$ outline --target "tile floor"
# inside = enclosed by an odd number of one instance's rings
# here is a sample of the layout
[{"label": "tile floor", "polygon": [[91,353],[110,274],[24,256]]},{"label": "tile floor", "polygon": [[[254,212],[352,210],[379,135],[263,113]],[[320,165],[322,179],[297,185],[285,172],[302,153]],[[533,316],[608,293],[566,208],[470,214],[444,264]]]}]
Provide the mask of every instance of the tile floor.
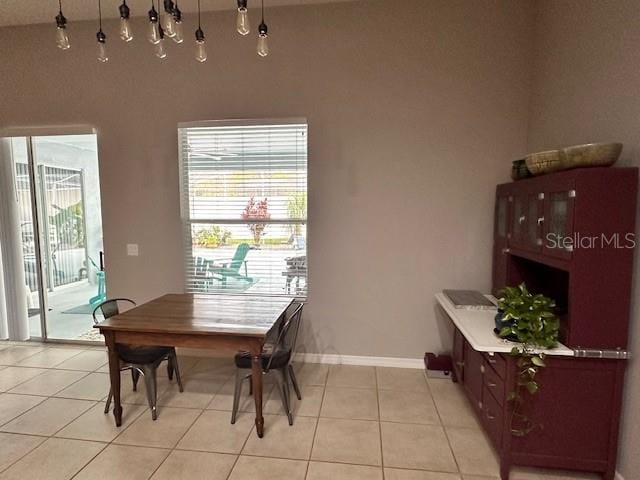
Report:
[{"label": "tile floor", "polygon": [[[234,369],[230,359],[180,357],[186,392],[179,393],[174,382],[169,382],[163,368],[159,380],[159,419],[154,423],[146,406],[144,386],[132,393],[129,375],[123,374],[123,427],[115,428],[112,415],[103,415],[104,401],[108,391],[106,355],[102,348],[64,345],[47,345],[0,342],[0,479],[100,479],[135,480],[185,479],[234,480],[265,478],[286,478],[290,480],[496,480],[498,472],[497,460],[458,386],[447,380],[427,380],[421,370],[309,364],[296,365],[297,375],[303,391],[303,400],[295,403],[295,424],[289,427],[277,393],[270,384],[265,385],[265,437],[259,440],[254,432],[253,401],[245,389],[236,425],[230,424]],[[583,475],[517,469],[511,476],[512,480],[561,480],[595,478]]]}]

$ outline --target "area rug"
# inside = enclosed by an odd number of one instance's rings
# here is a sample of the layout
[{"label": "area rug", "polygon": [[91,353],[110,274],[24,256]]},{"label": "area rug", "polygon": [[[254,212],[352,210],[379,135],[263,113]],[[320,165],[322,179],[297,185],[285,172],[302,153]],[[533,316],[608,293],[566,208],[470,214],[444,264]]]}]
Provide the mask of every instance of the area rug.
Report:
[{"label": "area rug", "polygon": [[92,314],[95,308],[95,305],[88,304],[85,304],[66,310],[61,313],[65,314]]}]

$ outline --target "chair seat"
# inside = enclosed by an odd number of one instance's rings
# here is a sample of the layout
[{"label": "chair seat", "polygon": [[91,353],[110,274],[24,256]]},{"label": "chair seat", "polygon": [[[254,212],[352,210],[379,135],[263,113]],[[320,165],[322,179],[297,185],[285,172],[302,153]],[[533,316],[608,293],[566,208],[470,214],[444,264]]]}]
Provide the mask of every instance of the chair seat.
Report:
[{"label": "chair seat", "polygon": [[[281,350],[276,352],[270,366],[271,369],[278,369],[283,368],[288,364],[291,354],[291,350]],[[247,352],[240,352],[235,355],[235,363],[237,368],[246,369],[252,368],[252,362],[251,353]],[[272,355],[270,352],[266,352],[261,355],[262,363],[262,369],[266,370],[267,366]]]},{"label": "chair seat", "polygon": [[173,347],[155,346],[138,346],[122,344],[116,344],[116,350],[121,360],[127,363],[138,364],[151,364],[163,358],[173,351]]}]

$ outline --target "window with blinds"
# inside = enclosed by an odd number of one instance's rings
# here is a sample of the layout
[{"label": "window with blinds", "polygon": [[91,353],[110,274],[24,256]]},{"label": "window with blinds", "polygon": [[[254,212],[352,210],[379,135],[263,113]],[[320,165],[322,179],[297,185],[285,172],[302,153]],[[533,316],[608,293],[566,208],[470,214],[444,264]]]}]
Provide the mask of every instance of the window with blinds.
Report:
[{"label": "window with blinds", "polygon": [[306,120],[288,121],[217,121],[179,125],[181,188],[181,211],[185,237],[185,288],[187,292],[265,294],[307,296],[307,127]]}]

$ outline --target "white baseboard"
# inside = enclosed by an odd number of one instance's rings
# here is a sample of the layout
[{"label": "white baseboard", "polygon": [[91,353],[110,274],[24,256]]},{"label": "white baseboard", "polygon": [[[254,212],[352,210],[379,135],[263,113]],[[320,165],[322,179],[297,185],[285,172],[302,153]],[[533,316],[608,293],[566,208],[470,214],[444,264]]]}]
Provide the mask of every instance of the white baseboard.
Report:
[{"label": "white baseboard", "polygon": [[616,470],[615,479],[616,480],[625,480],[623,476],[617,471]]},{"label": "white baseboard", "polygon": [[295,360],[308,363],[335,364],[367,366],[392,367],[399,368],[424,369],[424,360],[420,358],[381,357],[367,356],[359,356],[331,354],[299,353],[295,355]]},{"label": "white baseboard", "polygon": [[[359,356],[332,354],[298,353],[294,355],[296,361],[310,363],[354,365],[365,366],[392,367],[398,368],[421,369],[425,368],[423,359],[419,358],[381,357],[367,356]],[[203,357],[212,357],[231,356],[229,355],[222,355],[216,351],[210,350],[191,348],[178,348],[178,353],[186,356]]]}]

